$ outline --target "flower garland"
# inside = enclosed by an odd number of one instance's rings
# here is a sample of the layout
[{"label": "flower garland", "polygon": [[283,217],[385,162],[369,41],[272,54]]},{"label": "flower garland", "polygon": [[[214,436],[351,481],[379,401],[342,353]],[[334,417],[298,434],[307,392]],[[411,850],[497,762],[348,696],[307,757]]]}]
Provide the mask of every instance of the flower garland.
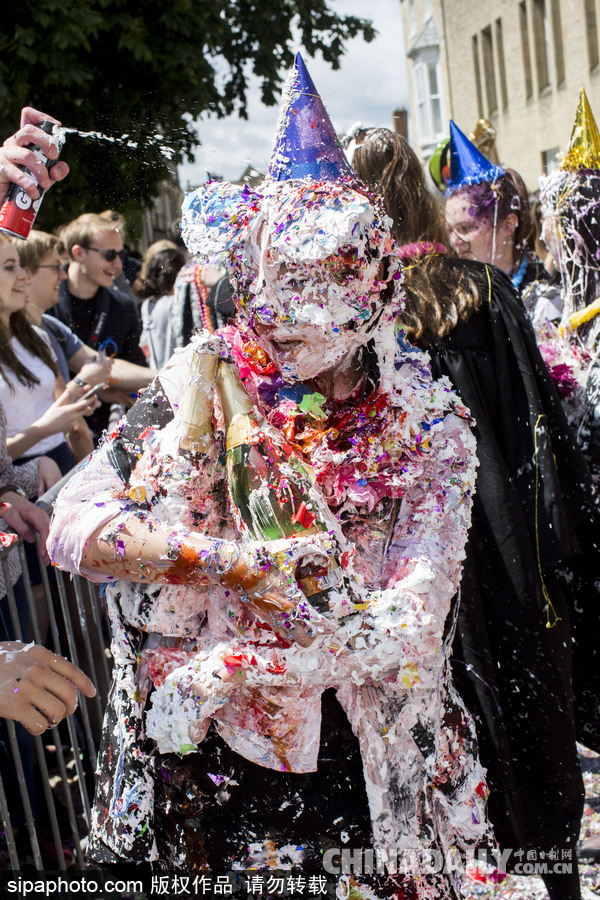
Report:
[{"label": "flower garland", "polygon": [[367,394],[364,378],[348,401],[334,404],[305,383],[286,383],[264,349],[257,344],[251,332],[229,327],[220,331],[229,348],[246,388],[271,425],[281,431],[301,458],[310,464],[330,506],[336,508],[348,501],[359,506],[366,505],[370,511],[383,498],[402,497],[416,478],[423,476],[423,462],[429,451],[430,429],[443,421],[443,414],[436,418],[434,413],[447,403],[447,398],[433,397],[426,408],[412,403],[411,379],[418,383],[422,369],[414,365],[406,365],[407,385],[403,379],[402,401],[397,407],[385,393],[376,387]]},{"label": "flower garland", "polygon": [[410,243],[399,246],[396,255],[401,259],[417,259],[429,255],[447,254],[447,248],[442,244],[438,242],[431,242],[423,241],[419,242]]}]

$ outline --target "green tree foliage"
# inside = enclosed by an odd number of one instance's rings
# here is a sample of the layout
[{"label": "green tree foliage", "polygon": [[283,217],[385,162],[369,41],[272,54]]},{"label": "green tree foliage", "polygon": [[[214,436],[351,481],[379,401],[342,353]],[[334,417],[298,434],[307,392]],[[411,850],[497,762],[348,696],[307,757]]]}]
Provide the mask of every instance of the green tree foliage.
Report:
[{"label": "green tree foliage", "polygon": [[368,42],[376,34],[368,21],[351,16],[341,17],[328,8],[327,0],[75,0],[16,0],[4,4],[0,37],[0,136],[14,132],[21,107],[29,104],[55,115],[64,125],[129,139],[118,143],[70,137],[61,156],[71,165],[70,178],[50,191],[40,211],[39,227],[52,228],[85,211],[116,207],[129,217],[143,202],[151,204],[158,184],[167,174],[166,147],[174,162],[191,158],[198,140],[192,121],[207,110],[221,116],[237,111],[245,118],[247,78],[251,70],[260,78],[263,102],[271,105],[278,99],[282,75],[292,62],[292,28],[298,34],[308,55],[319,53],[337,69],[346,39],[362,34]]}]

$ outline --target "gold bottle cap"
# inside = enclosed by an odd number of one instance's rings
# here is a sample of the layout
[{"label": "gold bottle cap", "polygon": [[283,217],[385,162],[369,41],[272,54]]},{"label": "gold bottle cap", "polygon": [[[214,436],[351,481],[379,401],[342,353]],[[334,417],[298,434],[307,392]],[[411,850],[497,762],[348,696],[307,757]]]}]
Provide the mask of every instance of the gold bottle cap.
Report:
[{"label": "gold bottle cap", "polygon": [[260,425],[262,417],[248,393],[234,364],[221,360],[218,371],[216,382],[223,412],[226,434],[226,446],[228,450],[244,444],[256,443],[260,438]]},{"label": "gold bottle cap", "polygon": [[226,427],[230,424],[236,414],[257,414],[254,404],[244,386],[238,371],[234,364],[221,360],[218,371],[216,380]]},{"label": "gold bottle cap", "polygon": [[178,416],[185,430],[185,434],[180,444],[181,448],[196,453],[207,453],[212,443],[212,420],[214,401],[214,387],[218,362],[218,356],[205,352],[195,353],[190,366],[190,372],[188,381],[179,410]]}]

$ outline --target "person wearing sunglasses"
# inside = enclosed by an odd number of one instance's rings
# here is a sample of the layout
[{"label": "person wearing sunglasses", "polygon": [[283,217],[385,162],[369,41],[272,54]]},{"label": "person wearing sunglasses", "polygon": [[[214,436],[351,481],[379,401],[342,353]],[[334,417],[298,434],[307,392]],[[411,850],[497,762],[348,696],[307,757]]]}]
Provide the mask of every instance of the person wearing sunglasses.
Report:
[{"label": "person wearing sunglasses", "polygon": [[[58,302],[49,312],[65,324],[89,347],[97,351],[104,342],[110,339],[116,348],[116,357],[141,366],[146,366],[145,357],[139,345],[141,326],[135,303],[129,296],[116,288],[112,282],[121,274],[124,250],[123,235],[118,223],[112,222],[96,214],[83,214],[66,226],[61,232],[59,250],[69,259],[65,269],[68,278],[59,284]],[[91,424],[98,437],[107,426],[110,413],[110,404],[104,403],[97,411]]]},{"label": "person wearing sunglasses", "polygon": [[57,359],[57,365],[70,391],[75,395],[82,381],[92,387],[103,383],[108,385],[99,398],[110,403],[123,403],[125,397],[148,386],[155,374],[152,370],[114,357],[118,349],[115,341],[110,338],[101,343],[97,350],[85,345],[81,339],[64,323],[45,312],[57,303],[60,284],[67,278],[58,251],[59,237],[33,228],[27,241],[15,241],[21,264],[29,275],[30,285],[25,309],[27,317],[31,323],[43,329],[49,337]]}]

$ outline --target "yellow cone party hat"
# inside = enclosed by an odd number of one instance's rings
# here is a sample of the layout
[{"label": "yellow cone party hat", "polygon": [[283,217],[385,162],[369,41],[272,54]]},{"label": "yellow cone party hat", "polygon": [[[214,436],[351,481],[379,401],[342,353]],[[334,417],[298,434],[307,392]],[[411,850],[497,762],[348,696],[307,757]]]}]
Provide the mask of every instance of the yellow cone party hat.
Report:
[{"label": "yellow cone party hat", "polygon": [[577,171],[581,169],[595,169],[600,168],[600,134],[583,86],[580,93],[578,107],[568,150],[561,162],[561,169],[569,171]]}]

